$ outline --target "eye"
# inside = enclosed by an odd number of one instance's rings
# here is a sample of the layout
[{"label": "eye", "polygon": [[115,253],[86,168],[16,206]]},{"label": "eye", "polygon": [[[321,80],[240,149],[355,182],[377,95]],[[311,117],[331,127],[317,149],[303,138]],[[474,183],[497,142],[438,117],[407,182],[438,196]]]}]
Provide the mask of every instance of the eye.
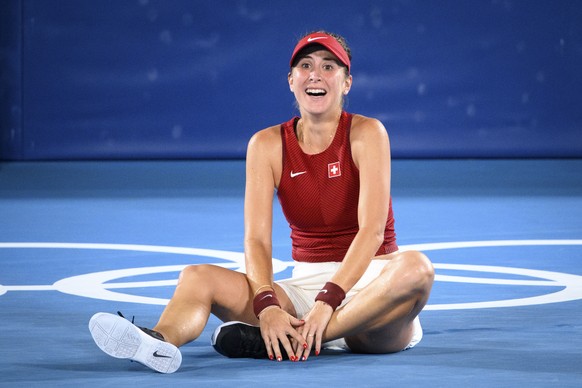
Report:
[{"label": "eye", "polygon": [[335,67],[331,64],[324,64],[323,67],[324,70],[333,70],[334,68]]},{"label": "eye", "polygon": [[299,67],[303,68],[304,69],[309,69],[311,67],[310,63],[307,62],[307,61],[303,61],[299,63]]}]

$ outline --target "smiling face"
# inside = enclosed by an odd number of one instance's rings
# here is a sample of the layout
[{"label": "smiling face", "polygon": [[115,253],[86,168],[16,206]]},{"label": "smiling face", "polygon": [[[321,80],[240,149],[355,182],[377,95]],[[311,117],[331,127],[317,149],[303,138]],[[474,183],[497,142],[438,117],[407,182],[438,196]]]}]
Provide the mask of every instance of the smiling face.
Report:
[{"label": "smiling face", "polygon": [[308,53],[300,58],[289,74],[288,78],[290,90],[294,93],[297,102],[301,111],[314,114],[321,114],[331,110],[341,109],[343,104],[343,98],[350,90],[352,79],[351,75],[346,75],[346,69],[332,53],[322,48]]}]

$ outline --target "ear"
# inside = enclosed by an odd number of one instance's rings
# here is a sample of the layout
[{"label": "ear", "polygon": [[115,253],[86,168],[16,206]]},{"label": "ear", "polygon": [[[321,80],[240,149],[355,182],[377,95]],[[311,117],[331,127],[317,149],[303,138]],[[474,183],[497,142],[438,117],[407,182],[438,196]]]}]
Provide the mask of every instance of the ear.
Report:
[{"label": "ear", "polygon": [[351,74],[347,77],[346,78],[345,82],[344,93],[342,94],[346,95],[348,94],[351,88],[353,79]]},{"label": "ear", "polygon": [[294,92],[293,85],[293,79],[292,74],[290,71],[288,74],[288,81],[289,87],[291,92]]}]

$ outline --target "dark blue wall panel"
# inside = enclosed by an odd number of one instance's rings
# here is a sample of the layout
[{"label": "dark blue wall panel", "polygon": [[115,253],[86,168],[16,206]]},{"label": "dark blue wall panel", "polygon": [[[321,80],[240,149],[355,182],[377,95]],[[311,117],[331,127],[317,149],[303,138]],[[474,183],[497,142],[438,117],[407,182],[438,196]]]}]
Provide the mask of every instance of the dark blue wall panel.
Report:
[{"label": "dark blue wall panel", "polygon": [[11,1],[0,4],[0,159],[16,159],[21,156],[22,132],[22,18],[22,6],[21,1]]},{"label": "dark blue wall panel", "polygon": [[2,106],[0,159],[23,159],[243,158],[248,138],[257,130],[286,120],[296,113],[286,82],[289,55],[298,36],[313,29],[323,28],[344,34],[352,46],[354,83],[346,110],[380,118],[389,130],[395,157],[582,157],[582,0],[473,0],[313,1],[59,0],[14,0],[2,2]]}]

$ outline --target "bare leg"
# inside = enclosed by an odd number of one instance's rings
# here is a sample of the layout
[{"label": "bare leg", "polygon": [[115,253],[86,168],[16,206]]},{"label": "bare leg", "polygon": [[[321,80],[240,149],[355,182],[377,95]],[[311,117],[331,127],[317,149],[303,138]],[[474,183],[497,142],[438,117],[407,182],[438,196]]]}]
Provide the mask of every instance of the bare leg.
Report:
[{"label": "bare leg", "polygon": [[210,313],[214,314],[224,321],[229,320],[237,320],[249,323],[256,324],[257,320],[252,313],[252,295],[245,275],[241,273],[213,265],[193,265],[187,267],[181,272],[177,286],[172,298],[166,307],[154,329],[162,334],[167,341],[175,345],[180,346],[197,338],[202,332],[207,323]]},{"label": "bare leg", "polygon": [[329,323],[324,336],[325,341],[345,337],[347,345],[355,352],[370,353],[387,353],[400,351],[407,346],[413,336],[413,320],[420,312],[427,302],[434,279],[434,270],[429,260],[420,252],[409,251],[400,253],[388,255],[389,261],[379,276],[347,304],[335,312]]}]

